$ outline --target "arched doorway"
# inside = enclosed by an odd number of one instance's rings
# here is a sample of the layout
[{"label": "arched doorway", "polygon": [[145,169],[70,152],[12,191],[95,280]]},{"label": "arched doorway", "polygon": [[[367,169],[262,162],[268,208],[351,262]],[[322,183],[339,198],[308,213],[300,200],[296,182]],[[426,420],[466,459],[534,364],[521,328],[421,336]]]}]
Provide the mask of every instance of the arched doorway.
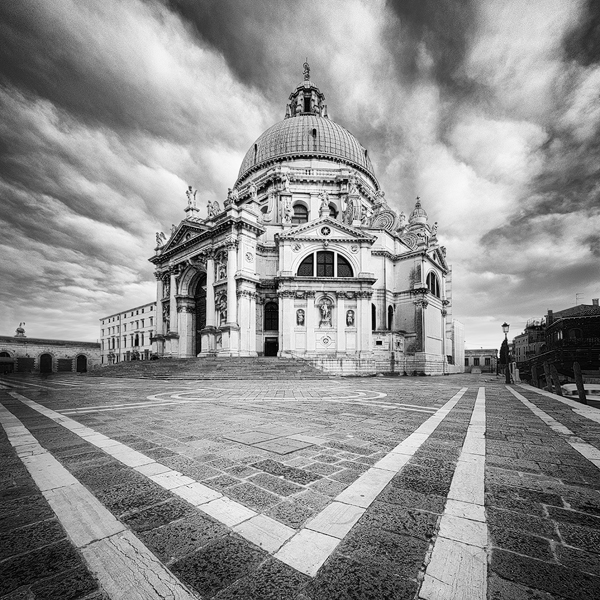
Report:
[{"label": "arched doorway", "polygon": [[194,339],[195,355],[199,354],[202,350],[202,337],[201,332],[206,326],[206,274],[202,273],[199,278],[196,287],[194,295],[195,305],[195,317],[194,321],[195,341]]},{"label": "arched doorway", "polygon": [[40,373],[52,373],[53,369],[53,358],[51,354],[45,353],[40,356]]},{"label": "arched doorway", "polygon": [[0,352],[0,373],[6,374],[7,373],[12,373],[14,370],[14,360],[8,352]]},{"label": "arched doorway", "polygon": [[84,355],[79,355],[77,356],[76,365],[76,371],[79,372],[86,372],[87,370],[87,357]]}]

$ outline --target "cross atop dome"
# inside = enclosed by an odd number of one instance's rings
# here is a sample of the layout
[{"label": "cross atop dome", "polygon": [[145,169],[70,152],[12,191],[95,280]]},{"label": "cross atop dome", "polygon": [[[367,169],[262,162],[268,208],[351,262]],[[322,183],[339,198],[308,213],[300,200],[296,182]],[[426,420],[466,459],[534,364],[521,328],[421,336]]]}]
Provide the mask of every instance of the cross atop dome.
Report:
[{"label": "cross atop dome", "polygon": [[303,65],[303,80],[290,95],[286,110],[285,118],[288,118],[308,114],[320,116],[328,118],[327,111],[327,105],[324,103],[325,97],[318,87],[310,81],[310,68],[307,59]]}]

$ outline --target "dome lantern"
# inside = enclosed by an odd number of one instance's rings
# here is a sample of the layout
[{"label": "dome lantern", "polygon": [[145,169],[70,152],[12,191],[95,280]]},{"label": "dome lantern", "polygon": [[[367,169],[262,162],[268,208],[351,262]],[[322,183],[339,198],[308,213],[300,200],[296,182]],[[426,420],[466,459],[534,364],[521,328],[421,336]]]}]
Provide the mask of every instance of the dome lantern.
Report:
[{"label": "dome lantern", "polygon": [[312,114],[325,117],[327,118],[327,107],[324,103],[325,97],[318,87],[310,81],[310,67],[307,61],[303,64],[304,70],[304,79],[289,96],[289,101],[286,107],[286,111],[285,118],[295,117],[293,116]]}]

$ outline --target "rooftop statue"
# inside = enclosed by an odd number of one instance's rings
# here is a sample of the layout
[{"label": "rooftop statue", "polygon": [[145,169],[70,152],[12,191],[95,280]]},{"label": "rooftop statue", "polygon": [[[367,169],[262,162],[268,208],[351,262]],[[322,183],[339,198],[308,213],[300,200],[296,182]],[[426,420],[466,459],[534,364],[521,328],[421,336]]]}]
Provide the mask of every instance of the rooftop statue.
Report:
[{"label": "rooftop statue", "polygon": [[188,207],[196,207],[196,198],[197,190],[193,190],[191,184],[186,192],[186,194],[188,202]]}]

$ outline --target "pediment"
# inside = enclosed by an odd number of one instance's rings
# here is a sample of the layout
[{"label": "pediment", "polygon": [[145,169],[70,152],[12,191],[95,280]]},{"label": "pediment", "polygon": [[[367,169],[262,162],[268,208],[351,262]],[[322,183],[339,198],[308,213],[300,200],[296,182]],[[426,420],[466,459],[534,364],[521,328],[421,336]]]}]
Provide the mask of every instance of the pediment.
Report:
[{"label": "pediment", "polygon": [[317,240],[322,241],[325,239],[334,239],[337,241],[366,241],[372,243],[376,240],[376,237],[360,229],[347,225],[329,217],[323,217],[295,227],[284,233],[279,235],[279,241],[291,241],[308,240],[313,241]]},{"label": "pediment", "polygon": [[184,243],[190,242],[192,240],[196,237],[198,237],[208,229],[205,225],[198,223],[187,221],[182,221],[174,230],[170,238],[162,249],[163,254],[166,251],[171,250]]},{"label": "pediment", "polygon": [[428,254],[432,260],[442,267],[446,272],[449,268],[444,254],[439,246],[437,246],[428,252]]}]

